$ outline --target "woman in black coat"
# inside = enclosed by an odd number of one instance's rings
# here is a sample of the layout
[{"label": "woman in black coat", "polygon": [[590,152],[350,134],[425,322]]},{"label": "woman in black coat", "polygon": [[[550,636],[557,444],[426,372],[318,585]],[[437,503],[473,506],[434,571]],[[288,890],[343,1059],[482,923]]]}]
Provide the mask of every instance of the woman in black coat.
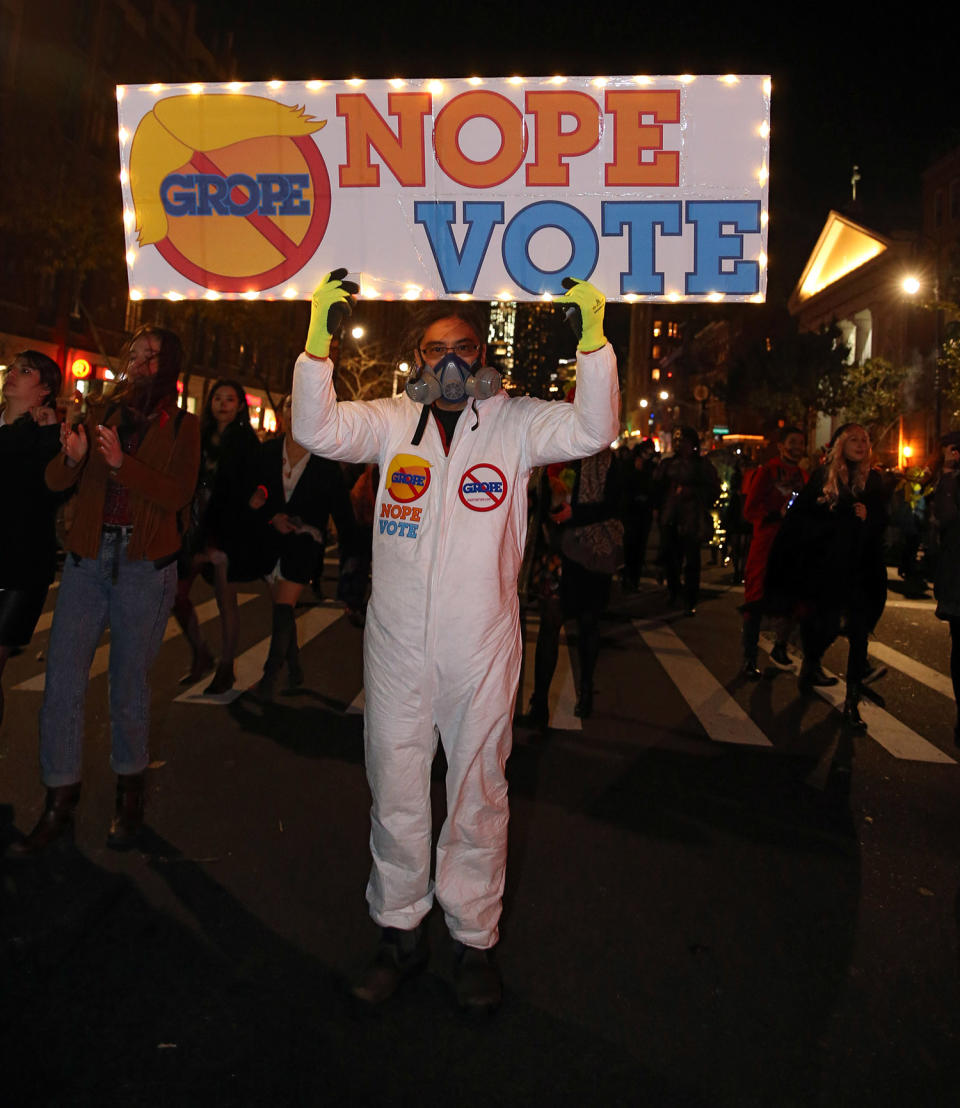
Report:
[{"label": "woman in black coat", "polygon": [[221,657],[214,678],[203,692],[213,695],[226,692],[235,684],[234,663],[239,634],[237,583],[256,579],[263,572],[262,549],[257,534],[257,523],[248,505],[250,490],[256,482],[260,443],[249,424],[249,412],[243,386],[234,380],[218,380],[207,397],[201,422],[202,455],[198,485],[178,570],[179,578],[174,613],[192,648],[193,658],[190,671],[181,682],[196,683],[213,667],[213,656],[204,641],[189,594],[196,575],[202,571],[211,575],[220,617],[221,637]]},{"label": "woman in black coat", "polygon": [[248,504],[266,524],[265,559],[273,604],[272,640],[262,676],[255,694],[265,704],[273,700],[279,673],[286,660],[291,689],[303,684],[294,611],[303,588],[314,578],[323,555],[325,532],[331,514],[337,528],[341,557],[350,552],[354,542],[355,520],[340,464],[311,454],[294,440],[291,433],[291,397],[287,397],[281,406],[280,421],[285,433],[261,445],[259,459],[259,483]]},{"label": "woman in black coat", "polygon": [[[6,482],[0,526],[0,678],[8,658],[30,642],[56,570],[56,538],[54,520],[56,509],[64,497],[50,492],[43,478],[46,465],[61,449],[55,404],[63,376],[55,361],[38,351],[28,350],[14,356],[3,381],[3,407],[0,411],[0,463]],[[0,722],[3,718],[4,700],[0,685]]]},{"label": "woman in black coat", "polygon": [[867,639],[883,612],[886,596],[886,570],[883,555],[883,538],[888,516],[887,499],[879,472],[871,467],[871,447],[867,431],[856,423],[846,423],[835,432],[824,463],[813,474],[786,515],[772,548],[764,590],[774,608],[785,601],[799,603],[804,657],[800,673],[800,692],[808,693],[813,687],[835,685],[836,678],[828,677],[820,667],[824,653],[843,628],[849,640],[846,701],[843,712],[844,723],[856,731],[867,729],[857,709],[863,680],[868,671]]}]

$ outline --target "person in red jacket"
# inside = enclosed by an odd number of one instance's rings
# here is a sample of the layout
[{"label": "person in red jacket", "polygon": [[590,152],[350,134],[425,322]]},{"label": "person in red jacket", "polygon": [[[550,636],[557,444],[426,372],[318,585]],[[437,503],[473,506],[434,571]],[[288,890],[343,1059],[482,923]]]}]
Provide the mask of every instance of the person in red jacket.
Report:
[{"label": "person in red jacket", "polygon": [[[762,615],[766,567],[773,542],[788,508],[807,480],[807,475],[798,465],[805,453],[805,435],[796,426],[787,426],[781,431],[777,457],[770,460],[756,471],[751,482],[744,505],[743,516],[754,528],[745,569],[742,640],[743,648],[743,674],[752,681],[762,676],[757,664],[758,641]],[[779,669],[792,669],[792,664],[785,648],[791,620],[787,617],[777,622],[777,639],[770,658]]]}]

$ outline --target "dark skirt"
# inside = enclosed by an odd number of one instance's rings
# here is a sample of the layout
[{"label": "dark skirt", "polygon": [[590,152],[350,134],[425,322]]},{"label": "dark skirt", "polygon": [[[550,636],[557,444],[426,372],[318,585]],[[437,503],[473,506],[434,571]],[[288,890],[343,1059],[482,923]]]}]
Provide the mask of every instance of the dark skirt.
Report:
[{"label": "dark skirt", "polygon": [[279,572],[281,577],[287,581],[306,585],[313,579],[320,565],[324,552],[324,546],[306,534],[280,536],[279,551]]},{"label": "dark skirt", "polygon": [[31,638],[43,608],[48,589],[48,584],[23,588],[9,588],[0,590],[0,646],[15,648],[26,646]]},{"label": "dark skirt", "polygon": [[609,602],[611,590],[612,575],[592,571],[566,557],[562,557],[562,569],[560,577],[560,594],[564,616],[569,618],[592,612],[598,614],[604,611]]}]

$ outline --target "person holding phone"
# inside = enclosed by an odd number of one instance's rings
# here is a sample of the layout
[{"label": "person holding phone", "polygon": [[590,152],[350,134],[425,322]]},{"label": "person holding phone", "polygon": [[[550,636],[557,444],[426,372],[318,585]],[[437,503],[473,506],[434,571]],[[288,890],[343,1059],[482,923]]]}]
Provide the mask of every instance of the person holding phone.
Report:
[{"label": "person holding phone", "polygon": [[806,696],[816,687],[836,686],[838,679],[822,671],[822,657],[842,629],[849,641],[843,723],[851,731],[865,731],[867,726],[858,709],[864,680],[881,674],[868,666],[868,638],[884,610],[887,586],[883,539],[888,517],[888,500],[879,471],[871,466],[872,449],[866,429],[853,422],[841,425],[832,436],[824,463],[811,475],[777,533],[770,555],[765,588],[773,603],[790,605],[789,610],[800,610],[803,659],[799,675],[799,690]]}]

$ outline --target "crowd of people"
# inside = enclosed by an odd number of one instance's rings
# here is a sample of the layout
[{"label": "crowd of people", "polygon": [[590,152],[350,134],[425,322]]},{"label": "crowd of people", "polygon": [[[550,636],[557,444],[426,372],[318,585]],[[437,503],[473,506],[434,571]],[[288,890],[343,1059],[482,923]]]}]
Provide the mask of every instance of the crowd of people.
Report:
[{"label": "crowd of people", "polygon": [[[57,420],[60,367],[35,350],[17,354],[6,373],[0,417],[0,458],[17,469],[0,556],[0,668],[30,641],[58,565],[55,515],[67,496],[74,501],[51,632],[40,726],[40,764],[46,799],[39,821],[8,855],[29,858],[69,832],[81,793],[84,707],[90,666],[103,630],[110,627],[110,760],[118,791],[107,845],[128,850],[142,830],[149,737],[149,673],[172,610],[190,647],[190,667],[182,680],[216,697],[236,685],[239,583],[265,580],[272,609],[270,642],[262,676],[245,695],[270,706],[285,668],[291,689],[304,683],[294,611],[304,591],[321,573],[329,520],[334,521],[341,558],[341,598],[364,633],[365,761],[372,797],[368,904],[381,934],[372,961],[351,989],[359,1003],[379,1005],[429,962],[425,918],[438,901],[453,941],[457,1001],[471,1011],[497,1006],[502,988],[494,956],[505,876],[508,809],[505,770],[515,723],[545,733],[563,623],[576,623],[577,716],[593,715],[601,620],[615,574],[628,594],[652,573],[675,611],[692,618],[699,602],[701,559],[724,488],[750,545],[738,548],[735,571],[744,575],[742,675],[755,682],[761,628],[774,628],[773,666],[793,669],[790,640],[800,635],[799,691],[837,683],[822,667],[824,652],[841,633],[849,640],[843,725],[865,730],[858,708],[863,686],[882,674],[868,659],[867,640],[883,610],[887,585],[884,546],[890,499],[863,426],[842,424],[816,466],[808,464],[804,432],[783,426],[776,457],[724,484],[693,427],[676,428],[669,453],[659,458],[653,438],[611,451],[619,426],[618,367],[603,332],[604,296],[586,282],[565,278],[564,306],[578,339],[577,382],[562,404],[506,395],[485,357],[485,327],[468,304],[435,304],[416,318],[408,345],[415,367],[401,396],[365,402],[338,400],[328,351],[357,289],[335,269],[314,292],[309,332],[273,437],[262,443],[251,428],[244,387],[233,379],[214,382],[199,419],[176,403],[184,352],[175,332],[145,325],[130,340],[119,385],[89,405],[81,422]],[[960,431],[947,435],[930,497],[941,550],[936,586],[937,616],[951,625],[953,691],[960,694]],[[539,612],[532,698],[525,713],[513,716],[522,662],[521,596]],[[446,754],[447,816],[431,861],[430,778],[438,741]],[[190,595],[199,575],[212,585],[219,615],[219,658],[204,638]]]}]

